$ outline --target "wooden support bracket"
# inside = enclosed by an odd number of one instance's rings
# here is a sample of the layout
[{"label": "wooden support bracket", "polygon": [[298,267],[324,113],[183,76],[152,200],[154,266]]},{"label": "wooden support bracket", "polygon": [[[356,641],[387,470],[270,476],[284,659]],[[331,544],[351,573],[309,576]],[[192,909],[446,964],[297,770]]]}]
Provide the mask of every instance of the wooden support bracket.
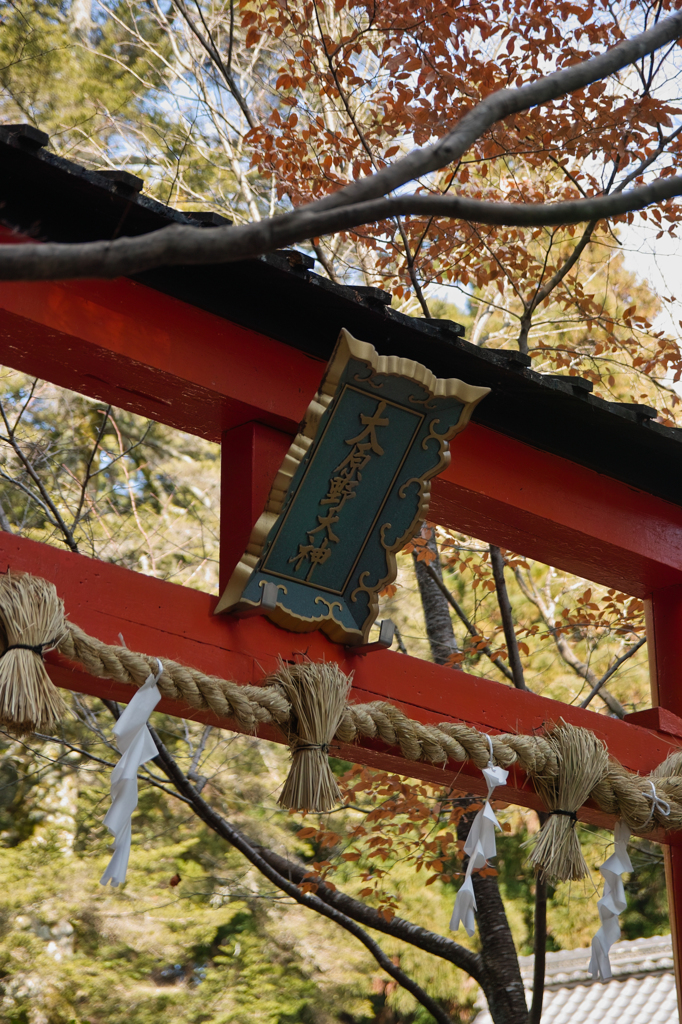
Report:
[{"label": "wooden support bracket", "polygon": [[271,582],[265,582],[262,587],[260,603],[251,607],[247,607],[242,610],[237,609],[233,614],[237,615],[240,618],[246,618],[259,615],[264,615],[275,610],[277,605],[278,591],[278,586]]},{"label": "wooden support bracket", "polygon": [[392,645],[395,634],[395,624],[389,619],[379,621],[379,636],[377,640],[360,646],[349,646],[345,649],[350,653],[358,655],[363,655],[374,652],[389,649]]}]

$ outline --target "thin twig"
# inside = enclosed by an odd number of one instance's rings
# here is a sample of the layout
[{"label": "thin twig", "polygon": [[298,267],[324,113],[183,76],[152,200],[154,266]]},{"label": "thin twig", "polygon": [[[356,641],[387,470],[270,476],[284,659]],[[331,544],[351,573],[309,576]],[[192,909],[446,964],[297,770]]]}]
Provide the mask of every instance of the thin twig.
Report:
[{"label": "thin twig", "polygon": [[[332,57],[327,48],[317,6],[314,1],[314,7],[319,34],[325,58],[340,98],[348,116],[375,171],[379,169],[373,152],[355,116],[337,73]],[[412,252],[407,234],[400,215],[393,218],[402,240],[409,277],[424,316],[429,317],[430,311],[417,275],[416,262],[417,253]]]},{"label": "thin twig", "polygon": [[253,116],[238,86],[232,73],[222,60],[220,53],[213,40],[210,31],[207,26],[200,6],[197,2],[198,12],[207,34],[207,37],[201,32],[189,13],[183,0],[172,0],[190,29],[222,75],[229,90],[245,117],[250,129],[254,129],[258,123]]},{"label": "thin twig", "polygon": [[[44,503],[49,509],[55,525],[60,529],[67,545],[73,552],[78,553],[78,547],[72,532],[66,524],[49,493],[29,459],[25,456],[10,427],[3,403],[0,401],[0,411],[7,433],[7,441],[37,488]],[[27,488],[23,487],[35,500],[39,500]],[[19,481],[11,480],[18,486],[22,487]]]},{"label": "thin twig", "polygon": [[104,411],[102,422],[98,430],[96,439],[88,460],[82,482],[79,502],[75,514],[74,512],[72,529],[75,529],[79,522],[85,500],[87,486],[91,478],[92,465],[102,440],[110,413],[112,406],[109,404]]},{"label": "thin twig", "polygon": [[[526,581],[517,566],[514,571],[517,582],[524,596],[537,607],[560,656],[573,671],[593,687],[597,685],[597,680],[595,675],[586,663],[582,661],[576,654],[561,631],[555,627],[548,603],[552,600],[548,585],[545,601],[541,596],[529,575]],[[625,710],[620,702],[610,693],[604,689],[596,691],[612,713],[622,719],[625,714]],[[599,685],[599,689],[603,688],[604,679]]]},{"label": "thin twig", "polygon": [[504,559],[498,546],[490,544],[489,548],[493,575],[509,657],[509,663],[515,687],[522,690],[527,690],[513,621],[511,605],[504,576]]},{"label": "thin twig", "polygon": [[642,638],[619,658],[614,663],[594,686],[588,696],[578,705],[582,708],[586,708],[611,676],[619,669],[621,665],[635,654],[647,641],[647,637],[643,636]]},{"label": "thin twig", "polygon": [[[102,759],[87,751],[68,742],[60,737],[52,736],[35,732],[31,734],[39,739],[55,743],[65,747],[69,750],[80,754],[90,760],[112,769],[116,767],[116,763]],[[169,795],[189,804],[191,802],[185,797],[169,789],[160,781],[156,779],[148,769],[143,769],[145,774],[137,777],[150,783],[151,785]],[[34,753],[37,752],[25,743],[21,743]]]}]

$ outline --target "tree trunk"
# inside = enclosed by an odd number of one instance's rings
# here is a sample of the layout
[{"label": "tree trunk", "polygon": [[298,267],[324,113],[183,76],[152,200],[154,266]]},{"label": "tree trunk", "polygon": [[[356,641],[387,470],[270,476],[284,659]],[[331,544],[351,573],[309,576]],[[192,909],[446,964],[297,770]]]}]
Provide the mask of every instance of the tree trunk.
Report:
[{"label": "tree trunk", "polygon": [[[454,632],[448,603],[442,592],[426,570],[427,562],[417,560],[417,549],[414,549],[413,556],[416,576],[422,602],[427,636],[430,644],[432,659],[436,664],[446,664],[451,654],[460,652]],[[442,569],[435,536],[435,529],[426,526],[421,533],[423,537],[430,533],[426,546],[436,557],[429,563],[442,582]]]},{"label": "tree trunk", "polygon": [[[484,877],[475,872],[473,882],[477,905],[477,917],[484,974],[481,983],[495,1024],[528,1024],[528,1009],[516,951],[500,893],[496,877]],[[458,650],[450,616],[449,606],[443,594],[426,570],[425,563],[417,560],[415,551],[413,557],[422,602],[427,635],[430,641],[433,661],[442,664],[450,653]],[[436,556],[430,566],[442,581],[442,570],[433,529],[426,545]],[[475,814],[463,815],[458,827],[458,839],[465,841]]]}]

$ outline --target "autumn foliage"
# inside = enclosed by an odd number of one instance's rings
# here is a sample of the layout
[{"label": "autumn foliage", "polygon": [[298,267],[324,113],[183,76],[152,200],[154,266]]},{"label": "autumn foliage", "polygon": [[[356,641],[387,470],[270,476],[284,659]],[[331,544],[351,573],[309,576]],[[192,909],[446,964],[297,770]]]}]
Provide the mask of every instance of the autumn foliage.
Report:
[{"label": "autumn foliage", "polygon": [[[397,155],[440,139],[465,112],[496,89],[515,87],[600,52],[662,16],[673,4],[547,3],[459,3],[390,1],[355,3],[302,0],[277,3],[241,0],[240,11],[247,46],[273,59],[272,88],[257,125],[246,134],[252,167],[260,179],[270,181],[281,205],[297,207],[383,167]],[[619,222],[554,229],[486,228],[463,221],[412,217],[394,219],[322,244],[333,274],[354,270],[427,315],[441,285],[471,297],[476,326],[484,320],[489,345],[519,347],[531,355],[537,368],[583,375],[607,397],[629,395],[658,406],[670,420],[677,397],[666,385],[682,371],[677,341],[654,328],[655,304],[640,300],[618,265]],[[680,150],[679,102],[668,80],[674,54],[657,54],[618,77],[594,84],[553,104],[511,117],[483,136],[460,163],[421,180],[417,191],[445,194],[451,192],[491,202],[551,202],[607,193],[674,173]],[[641,214],[660,234],[676,232],[680,204],[672,200]],[[620,219],[623,227],[636,221],[631,213]]]}]

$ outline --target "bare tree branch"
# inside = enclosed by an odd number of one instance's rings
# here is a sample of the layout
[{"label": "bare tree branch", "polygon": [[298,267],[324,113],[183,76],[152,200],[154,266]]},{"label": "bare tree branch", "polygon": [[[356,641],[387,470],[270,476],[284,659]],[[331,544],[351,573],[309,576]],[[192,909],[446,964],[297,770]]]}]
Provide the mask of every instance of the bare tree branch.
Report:
[{"label": "bare tree branch", "polygon": [[244,225],[213,228],[208,232],[201,228],[174,225],[137,237],[121,237],[112,241],[7,245],[0,247],[0,280],[34,280],[102,277],[108,278],[135,273],[160,265],[197,264],[231,262],[261,255],[292,244],[403,214],[443,216],[492,225],[513,226],[544,226],[570,224],[616,216],[682,195],[682,176],[673,176],[623,193],[550,204],[495,203],[452,196],[411,195],[379,199],[347,207],[321,211],[317,202],[290,213]]},{"label": "bare tree branch", "polygon": [[391,191],[460,159],[464,152],[498,120],[554,100],[616,72],[682,36],[682,12],[678,12],[650,29],[587,61],[579,62],[515,90],[498,90],[473,107],[444,138],[432,146],[416,149],[398,161],[323,198],[289,213],[250,224],[206,230],[176,225],[135,238],[122,237],[115,240],[72,244],[49,243],[3,246],[0,255],[0,279],[33,279],[120,276],[163,265],[227,262],[257,256],[294,243],[402,215],[455,217],[476,223],[529,227],[577,223],[618,216],[682,195],[682,176],[670,176],[632,190],[551,204],[494,203],[444,195],[417,195],[387,196]]},{"label": "bare tree branch", "polygon": [[[449,962],[465,971],[485,989],[486,983],[479,955],[448,938],[396,916],[389,921],[375,909],[337,889],[332,889],[319,880],[317,897],[359,923],[412,945]],[[251,843],[212,809],[200,795],[197,787],[190,784],[189,777],[185,778],[175,760],[154,731],[150,728],[160,753],[154,761],[166,774],[178,792],[171,794],[193,806],[198,815],[215,831],[233,845],[231,835],[237,836],[272,867],[282,878],[297,885],[308,877],[308,869],[305,865],[287,858],[265,847]],[[114,701],[101,700],[116,720],[120,717],[120,709]],[[211,822],[201,816],[206,811],[210,812],[216,822],[224,824],[227,831],[223,833]],[[204,729],[202,743],[209,737]]]},{"label": "bare tree branch", "polygon": [[6,438],[0,437],[0,440],[5,440],[10,446],[39,492],[40,498],[18,480],[6,477],[12,483],[24,490],[35,501],[43,507],[52,523],[61,531],[66,544],[72,551],[77,552],[78,548],[72,530],[67,525],[31,462],[24,453],[20,445],[13,434],[19,421],[11,428],[2,402],[0,402],[0,413],[7,432]]},{"label": "bare tree branch", "polygon": [[[328,904],[335,907],[356,921],[412,945],[449,962],[466,971],[485,989],[485,980],[482,973],[482,964],[479,956],[450,939],[430,931],[396,916],[389,922],[375,909],[337,889],[332,890],[319,880],[317,895]],[[262,847],[258,847],[259,853],[282,875],[298,883],[303,881],[308,872],[307,867]]]},{"label": "bare tree branch", "polygon": [[72,529],[76,528],[80,521],[87,491],[87,487],[92,475],[92,466],[104,434],[111,410],[111,405],[108,405],[104,411],[102,421],[98,430],[97,435],[86,466],[81,485],[81,490],[78,504],[72,520]]},{"label": "bare tree branch", "polygon": [[[77,753],[90,760],[111,769],[116,768],[116,763],[100,758],[88,751],[66,741],[63,737],[53,736],[37,733],[32,733],[32,737],[64,746],[70,751]],[[188,799],[170,789],[152,775],[147,769],[138,777],[141,781],[146,782],[167,794],[185,803],[190,804]],[[31,747],[22,738],[12,737],[16,741],[20,743],[29,751],[40,756],[38,751]]]},{"label": "bare tree branch", "polygon": [[[200,17],[206,31],[206,36],[202,33],[190,15],[183,0],[174,0],[174,4],[199,42],[220,72],[225,81],[230,92],[237,103],[251,129],[255,128],[258,122],[254,119],[229,67],[225,64],[205,22],[201,9],[197,4]],[[233,24],[231,20],[230,45],[228,60],[228,65],[231,63]]]},{"label": "bare tree branch", "polygon": [[599,681],[588,665],[581,660],[573,650],[563,633],[554,626],[553,617],[546,603],[538,591],[534,583],[525,580],[519,568],[515,568],[515,576],[520,588],[528,600],[536,606],[547,628],[555,643],[558,653],[577,675],[587,681],[594,691],[589,700],[598,693],[611,712],[619,718],[625,717],[625,709],[615,696],[603,689],[603,685],[606,680],[614,672],[609,671],[606,678]]},{"label": "bare tree branch", "polygon": [[314,242],[312,247],[316,255],[316,259],[320,262],[330,280],[335,283],[341,283],[339,278],[334,269],[332,261],[328,259],[324,251],[318,242]]},{"label": "bare tree branch", "polygon": [[[397,646],[400,653],[407,655],[408,652],[403,639],[402,634],[398,626],[394,624],[395,634]],[[1,505],[0,510],[1,512]]]}]

